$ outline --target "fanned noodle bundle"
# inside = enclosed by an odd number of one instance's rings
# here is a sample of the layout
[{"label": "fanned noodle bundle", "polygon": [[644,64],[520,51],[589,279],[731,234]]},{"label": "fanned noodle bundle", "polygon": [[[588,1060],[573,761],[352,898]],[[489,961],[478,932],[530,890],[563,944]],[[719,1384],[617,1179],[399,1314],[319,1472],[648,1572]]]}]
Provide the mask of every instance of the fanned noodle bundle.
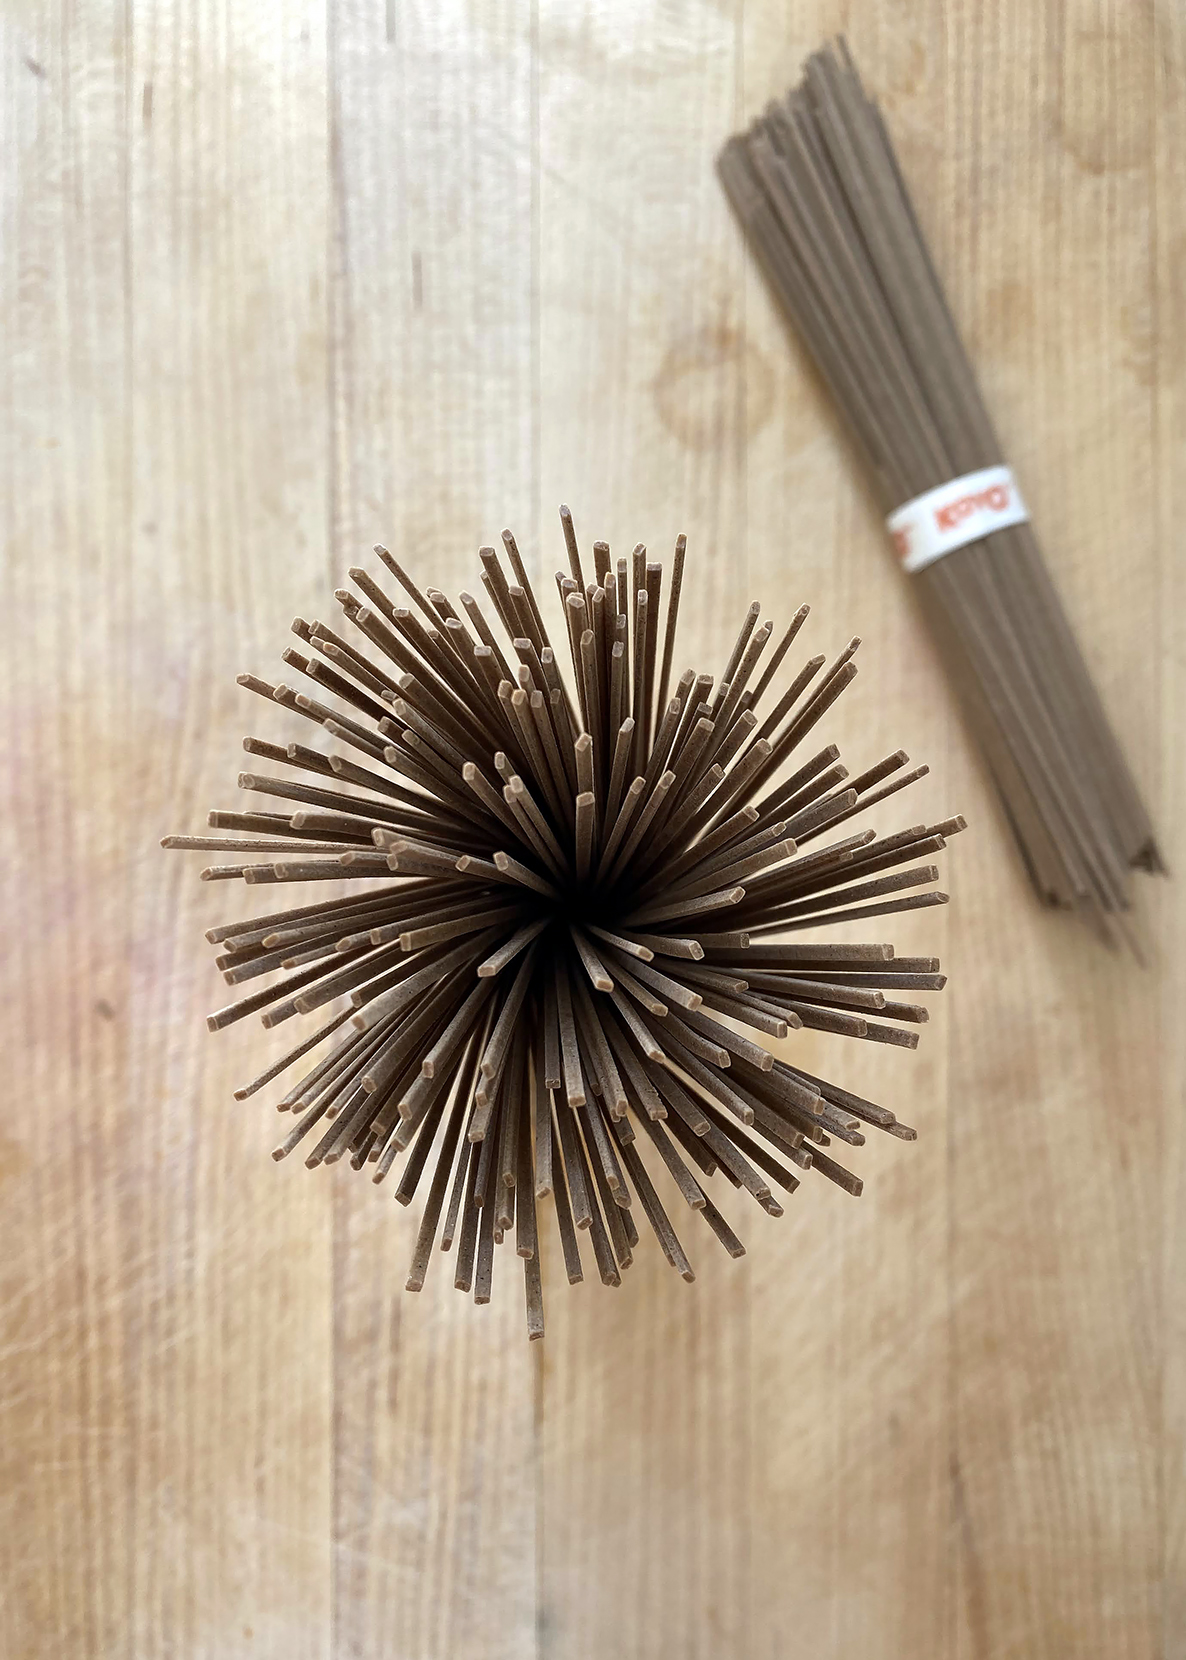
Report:
[{"label": "fanned noodle bundle", "polygon": [[564,645],[555,650],[512,535],[503,533],[509,574],[493,549],[482,549],[483,582],[502,640],[473,596],[421,590],[386,549],[375,550],[403,592],[394,596],[361,567],[338,594],[344,631],[299,618],[292,626],[305,650],[283,653],[298,688],[243,675],[244,687],[319,728],[329,748],[246,739],[247,752],[280,770],[240,774],[239,784],[264,804],[210,814],[210,828],[230,835],[168,837],[165,845],[222,853],[203,877],[268,886],[331,884],[330,897],[228,922],[207,932],[228,983],[265,982],[209,1018],[216,1030],[257,1012],[267,1027],[318,1013],[318,1027],[237,1093],[246,1098],[301,1060],[303,1073],[277,1104],[296,1121],[273,1156],[302,1147],[311,1168],[345,1159],[381,1182],[401,1159],[395,1197],[408,1204],[425,1177],[429,1187],[407,1287],[421,1289],[434,1248],[456,1245],[454,1284],[488,1302],[496,1244],[511,1236],[523,1265],[529,1335],[544,1333],[537,1204],[550,1199],[570,1281],[583,1277],[578,1235],[585,1230],[602,1282],[617,1286],[639,1240],[639,1211],[674,1269],[690,1280],[694,1271],[660,1193],[691,1209],[734,1257],[744,1248],[707,1193],[716,1172],[774,1216],[807,1169],[858,1195],[861,1180],[835,1157],[834,1142],[859,1147],[866,1126],[913,1140],[890,1111],[773,1054],[764,1041],[804,1028],[912,1050],[928,1013],[912,994],[942,989],[937,958],[895,958],[891,945],[820,941],[819,928],[946,903],[932,859],[964,820],[912,825],[886,836],[848,822],[923,776],[899,750],[851,778],[832,743],[817,749],[816,727],[856,674],[854,638],[832,662],[814,655],[780,684],[779,671],[809,612],[801,605],[779,636],[753,603],[719,678],[687,668],[672,684],[685,543],[678,539],[670,586],[639,544],[627,562],[595,542],[589,582],[568,512],[561,511],[570,574],[557,572]]}]

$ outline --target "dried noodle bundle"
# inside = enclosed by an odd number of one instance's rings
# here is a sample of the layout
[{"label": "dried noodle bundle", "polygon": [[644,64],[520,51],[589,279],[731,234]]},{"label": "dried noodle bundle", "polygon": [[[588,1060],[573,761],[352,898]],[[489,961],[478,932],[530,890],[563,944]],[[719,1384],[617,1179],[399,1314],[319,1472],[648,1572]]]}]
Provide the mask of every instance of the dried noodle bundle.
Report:
[{"label": "dried noodle bundle", "polygon": [[781,302],[800,331],[847,424],[904,561],[914,579],[1036,888],[1046,902],[1083,910],[1110,941],[1129,904],[1126,879],[1130,869],[1163,870],[1149,819],[1061,607],[954,324],[883,122],[842,43],[808,58],[802,83],[744,133],[728,141],[718,161],[722,182]]},{"label": "dried noodle bundle", "polygon": [[572,678],[563,676],[513,537],[504,535],[509,570],[485,548],[482,580],[504,642],[472,597],[420,591],[386,549],[375,549],[410,603],[393,598],[361,568],[337,597],[349,628],[294,622],[304,649],[283,654],[305,691],[243,675],[239,683],[323,729],[331,750],[245,738],[245,749],[278,770],[238,780],[273,809],[211,813],[209,824],[229,837],[168,837],[164,845],[226,852],[203,877],[270,884],[333,882],[333,897],[210,929],[224,977],[235,986],[265,976],[266,984],[208,1019],[213,1030],[258,1011],[266,1027],[321,1010],[319,1027],[239,1092],[245,1099],[325,1042],[323,1056],[277,1103],[296,1120],[274,1156],[305,1144],[310,1167],[346,1158],[381,1182],[402,1157],[395,1197],[407,1204],[425,1179],[429,1187],[407,1287],[421,1288],[435,1241],[457,1248],[456,1286],[489,1300],[495,1246],[511,1233],[524,1264],[529,1335],[543,1335],[538,1202],[551,1196],[569,1280],[582,1278],[579,1233],[586,1231],[601,1280],[616,1286],[638,1242],[639,1211],[680,1274],[694,1277],[659,1188],[697,1212],[733,1256],[744,1248],[706,1192],[717,1170],[773,1215],[809,1168],[856,1195],[862,1183],[833,1157],[835,1141],[860,1146],[866,1124],[913,1140],[891,1112],[772,1055],[762,1042],[803,1026],[911,1049],[927,1010],[909,997],[944,985],[935,958],[894,959],[891,945],[823,943],[811,937],[822,925],[946,902],[932,858],[963,819],[878,836],[848,821],[922,775],[900,751],[850,779],[833,744],[802,755],[820,720],[856,673],[854,639],[831,665],[814,656],[775,692],[775,678],[808,613],[802,606],[778,641],[752,605],[719,680],[687,669],[670,690],[685,547],[679,538],[661,629],[662,569],[637,546],[629,562],[594,543],[594,581],[586,582],[569,514],[561,509],[571,575],[557,575]]}]

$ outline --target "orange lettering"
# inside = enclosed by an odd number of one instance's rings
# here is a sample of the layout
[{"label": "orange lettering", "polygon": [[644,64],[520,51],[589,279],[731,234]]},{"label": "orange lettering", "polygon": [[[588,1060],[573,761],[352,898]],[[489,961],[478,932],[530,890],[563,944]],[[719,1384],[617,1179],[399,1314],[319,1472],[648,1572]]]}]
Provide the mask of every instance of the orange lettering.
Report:
[{"label": "orange lettering", "polygon": [[937,528],[941,531],[955,530],[961,521],[980,509],[997,513],[1004,512],[1009,504],[1009,488],[1002,484],[995,484],[981,491],[961,497],[934,510],[934,517]]}]

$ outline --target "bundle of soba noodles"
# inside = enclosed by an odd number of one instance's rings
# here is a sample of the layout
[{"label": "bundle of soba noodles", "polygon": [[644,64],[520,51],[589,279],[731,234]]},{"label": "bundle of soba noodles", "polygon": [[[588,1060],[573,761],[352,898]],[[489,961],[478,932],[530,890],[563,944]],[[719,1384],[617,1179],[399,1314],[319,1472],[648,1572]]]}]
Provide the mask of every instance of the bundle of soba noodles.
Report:
[{"label": "bundle of soba noodles", "polygon": [[913,577],[1035,885],[1045,902],[1088,912],[1108,940],[1129,904],[1127,877],[1131,869],[1163,870],[1149,818],[1066,619],[950,312],[881,116],[842,42],[808,58],[801,83],[725,146],[718,163],[724,187],[782,305],[802,335],[863,459],[902,564]]},{"label": "bundle of soba noodles", "polygon": [[529,1334],[544,1332],[537,1204],[551,1201],[569,1280],[583,1276],[579,1234],[585,1232],[602,1282],[616,1286],[639,1241],[639,1212],[678,1273],[694,1275],[667,1205],[687,1206],[735,1257],[744,1247],[707,1193],[716,1172],[774,1216],[808,1169],[855,1196],[861,1180],[835,1157],[835,1142],[859,1147],[867,1126],[913,1140],[891,1111],[811,1073],[766,1045],[804,1028],[912,1050],[928,1011],[912,995],[943,987],[936,958],[895,958],[891,945],[821,941],[820,928],[945,903],[931,858],[964,820],[912,825],[885,836],[848,822],[922,776],[900,749],[851,778],[831,743],[817,748],[816,728],[856,673],[854,638],[832,662],[812,656],[779,684],[779,670],[808,613],[801,605],[779,636],[752,604],[719,678],[687,668],[671,687],[685,545],[679,538],[662,628],[663,569],[639,547],[615,564],[601,542],[586,573],[567,510],[561,510],[571,574],[557,573],[565,645],[555,650],[512,535],[504,534],[509,576],[492,548],[481,551],[493,622],[471,596],[421,590],[386,549],[375,550],[404,593],[393,595],[361,567],[337,594],[344,620],[293,623],[303,649],[284,652],[294,685],[241,676],[244,687],[310,724],[328,747],[246,738],[246,751],[271,767],[239,776],[249,807],[209,815],[216,836],[169,836],[165,845],[221,853],[204,878],[328,894],[210,929],[227,982],[263,984],[209,1018],[216,1030],[257,1012],[267,1028],[316,1013],[318,1025],[237,1094],[245,1098],[303,1060],[299,1078],[277,1103],[293,1124],[274,1156],[302,1149],[311,1168],[344,1160],[382,1181],[400,1160],[395,1197],[406,1203],[428,1185],[407,1288],[422,1288],[435,1243],[454,1252],[456,1286],[489,1301],[496,1245],[510,1237],[523,1264]]}]

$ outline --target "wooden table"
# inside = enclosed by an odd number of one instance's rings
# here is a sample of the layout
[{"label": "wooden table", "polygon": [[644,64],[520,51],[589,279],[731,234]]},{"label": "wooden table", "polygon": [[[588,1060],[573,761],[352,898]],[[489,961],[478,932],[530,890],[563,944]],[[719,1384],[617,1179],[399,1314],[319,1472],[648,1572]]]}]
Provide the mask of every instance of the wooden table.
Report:
[{"label": "wooden table", "polygon": [[[886,108],[943,272],[1083,645],[1180,873],[1183,843],[1185,67],[1181,7],[1021,1],[844,6],[801,0],[482,0],[97,4],[4,7],[6,449],[4,1110],[0,1123],[4,1367],[0,1379],[0,1652],[17,1657],[588,1657],[1008,1657],[1186,1654],[1186,1375],[1183,883],[1141,882],[1138,900],[1153,966],[1143,972],[1035,905],[832,416],[742,246],[711,169],[718,143],[794,77],[803,54],[841,24]],[[201,1016],[225,998],[200,933],[243,901],[156,844],[234,801],[242,732],[290,740],[290,723],[234,687],[235,672],[274,670],[293,614],[325,615],[339,574],[381,539],[446,589],[474,583],[477,546],[510,524],[543,577],[560,562],[559,500],[586,541],[690,543],[687,657],[720,659],[751,596],[782,616],[809,599],[811,650],[863,635],[862,675],[828,727],[855,767],[901,744],[933,767],[901,822],[963,810],[972,825],[943,858],[952,903],[892,930],[900,951],[939,952],[951,979],[916,1056],[818,1035],[802,1048],[918,1125],[920,1140],[865,1148],[861,1201],[809,1179],[780,1222],[739,1211],[750,1254],[739,1263],[697,1238],[693,1288],[645,1249],[621,1289],[565,1288],[550,1244],[547,1340],[526,1344],[519,1279],[500,1264],[492,1307],[476,1310],[437,1268],[419,1298],[401,1291],[417,1217],[349,1171],[272,1164],[272,1107],[229,1099],[284,1038],[242,1028],[209,1038]]]}]

